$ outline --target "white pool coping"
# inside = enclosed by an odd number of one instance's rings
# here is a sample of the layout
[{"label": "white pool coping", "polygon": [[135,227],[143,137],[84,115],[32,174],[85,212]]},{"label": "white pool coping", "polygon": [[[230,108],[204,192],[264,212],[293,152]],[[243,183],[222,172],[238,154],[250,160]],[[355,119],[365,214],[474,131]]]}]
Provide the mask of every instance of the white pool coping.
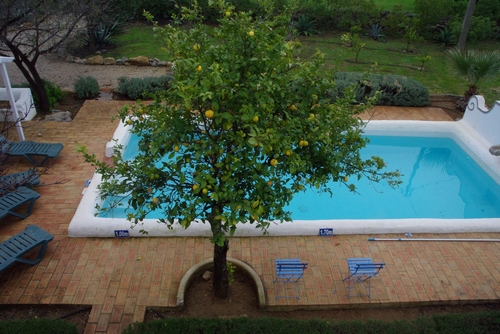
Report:
[{"label": "white pool coping", "polygon": [[[295,220],[294,222],[272,223],[268,230],[268,236],[285,236],[318,235],[320,229],[326,228],[333,229],[334,235],[353,234],[428,233],[496,232],[500,232],[500,218],[482,218],[480,219],[384,219],[362,220]],[[164,236],[174,237],[197,236],[208,237],[212,236],[209,225],[194,221],[189,228],[185,229],[178,225],[171,229],[154,219],[145,219],[142,226],[131,227],[131,223],[122,218],[95,217],[97,211],[95,207],[98,196],[97,186],[101,180],[100,175],[95,174],[89,186],[84,193],[82,200],[68,228],[69,237],[115,237],[115,231],[127,230],[130,237],[148,236],[153,237]],[[489,148],[492,144],[464,121],[464,120],[453,122],[404,121],[370,121],[365,128],[367,134],[402,135],[408,135],[435,137],[448,137],[454,139],[470,155],[475,159],[496,182],[500,184],[500,158],[489,154]],[[256,228],[250,224],[239,224],[235,234],[235,237],[263,236],[262,230]],[[121,124],[115,134],[123,138],[127,136],[127,129]],[[141,234],[140,229],[147,231],[147,235]]]}]

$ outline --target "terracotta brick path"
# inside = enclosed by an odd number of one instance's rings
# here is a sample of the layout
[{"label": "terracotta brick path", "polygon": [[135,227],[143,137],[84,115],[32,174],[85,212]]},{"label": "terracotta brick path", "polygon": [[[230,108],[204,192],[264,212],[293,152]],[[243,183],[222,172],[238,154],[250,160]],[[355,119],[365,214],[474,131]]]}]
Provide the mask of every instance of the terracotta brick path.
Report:
[{"label": "terracotta brick path", "polygon": [[[77,144],[85,145],[99,156],[104,154],[105,143],[110,140],[117,124],[109,119],[123,103],[116,101],[87,101],[72,123],[33,121],[24,123],[26,137],[32,140],[63,143],[65,147],[60,156],[54,160],[48,174],[40,176],[43,182],[52,185],[35,188],[42,196],[36,203],[32,215],[25,220],[9,217],[2,219],[0,226],[0,242],[19,232],[29,224],[36,224],[55,235],[42,262],[34,267],[18,264],[0,274],[0,304],[82,304],[93,305],[86,333],[120,333],[130,322],[143,320],[146,306],[175,306],[178,285],[184,273],[195,264],[212,256],[212,246],[207,238],[143,238],[121,239],[67,238],[68,225],[79,203],[84,182],[92,177],[93,168],[84,162],[77,150]],[[447,303],[467,303],[497,301],[500,293],[500,242],[368,242],[368,235],[330,236],[232,238],[228,256],[247,262],[260,276],[265,286],[268,306],[273,307],[297,305],[328,308],[349,307],[368,307]],[[310,264],[302,283],[302,299],[274,299],[273,260],[281,257],[299,257]],[[347,273],[346,261],[347,257],[369,257],[388,264],[373,281],[371,299],[364,297],[347,298],[346,287],[342,279]],[[395,119],[452,120],[440,109],[387,108],[377,108],[375,118]],[[417,235],[414,237],[443,238],[500,238],[500,233],[469,233],[448,235]],[[10,172],[28,169],[29,163],[21,159],[12,159],[9,163]],[[14,139],[16,134],[12,131],[9,138]],[[378,235],[373,237],[395,237]]]}]

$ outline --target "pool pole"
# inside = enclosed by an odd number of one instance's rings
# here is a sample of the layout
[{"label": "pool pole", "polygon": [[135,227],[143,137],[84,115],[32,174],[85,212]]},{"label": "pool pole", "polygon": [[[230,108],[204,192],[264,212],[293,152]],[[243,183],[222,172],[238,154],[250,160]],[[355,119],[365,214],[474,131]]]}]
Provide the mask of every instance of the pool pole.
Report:
[{"label": "pool pole", "polygon": [[467,239],[461,238],[457,239],[443,238],[368,238],[368,241],[443,241],[464,242],[500,242],[500,239]]}]

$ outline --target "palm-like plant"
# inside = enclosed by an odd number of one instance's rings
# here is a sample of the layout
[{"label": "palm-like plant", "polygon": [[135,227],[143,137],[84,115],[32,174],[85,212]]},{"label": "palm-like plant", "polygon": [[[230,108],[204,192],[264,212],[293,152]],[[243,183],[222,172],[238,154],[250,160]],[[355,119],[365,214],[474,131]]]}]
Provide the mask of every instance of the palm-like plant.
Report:
[{"label": "palm-like plant", "polygon": [[476,94],[478,90],[478,85],[479,83],[497,75],[500,73],[500,53],[497,51],[489,51],[467,50],[462,52],[457,48],[448,50],[448,56],[452,61],[455,69],[458,73],[460,77],[467,81],[468,89],[465,93],[465,104],[471,96]]}]

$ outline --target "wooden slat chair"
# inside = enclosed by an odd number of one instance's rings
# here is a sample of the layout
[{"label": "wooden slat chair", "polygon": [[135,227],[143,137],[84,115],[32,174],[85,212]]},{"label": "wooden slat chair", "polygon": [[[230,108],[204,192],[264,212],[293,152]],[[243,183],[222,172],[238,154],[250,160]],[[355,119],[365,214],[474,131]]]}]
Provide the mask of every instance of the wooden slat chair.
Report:
[{"label": "wooden slat chair", "polygon": [[[0,245],[0,272],[6,269],[13,264],[17,262],[24,263],[31,265],[36,265],[41,261],[45,253],[47,245],[53,239],[53,235],[49,233],[37,226],[33,225],[28,225],[25,230],[3,242]],[[22,257],[39,246],[40,248],[35,259],[27,259]]]},{"label": "wooden slat chair", "polygon": [[[30,215],[35,202],[40,196],[38,193],[26,187],[22,186],[17,188],[13,191],[6,192],[3,196],[0,197],[0,219],[10,214],[20,218],[24,219]],[[28,204],[23,213],[15,210],[26,204]]]},{"label": "wooden slat chair", "polygon": [[[274,280],[276,291],[275,295],[276,299],[281,298],[295,298],[300,299],[300,286],[299,281],[303,276],[305,270],[308,266],[308,263],[302,263],[300,259],[296,258],[291,259],[275,259],[276,273],[276,279]],[[291,284],[295,290],[295,295],[290,296],[283,294],[279,294],[281,292],[285,293],[286,287],[287,284]]]},{"label": "wooden slat chair", "polygon": [[[385,265],[385,263],[374,263],[371,258],[348,258],[347,261],[348,262],[349,274],[343,281],[347,281],[348,299],[351,296],[367,296],[371,299],[371,278],[375,277],[379,272]],[[359,282],[363,284],[367,292],[366,294],[359,294],[351,295],[351,290],[355,288],[355,284]]]}]

